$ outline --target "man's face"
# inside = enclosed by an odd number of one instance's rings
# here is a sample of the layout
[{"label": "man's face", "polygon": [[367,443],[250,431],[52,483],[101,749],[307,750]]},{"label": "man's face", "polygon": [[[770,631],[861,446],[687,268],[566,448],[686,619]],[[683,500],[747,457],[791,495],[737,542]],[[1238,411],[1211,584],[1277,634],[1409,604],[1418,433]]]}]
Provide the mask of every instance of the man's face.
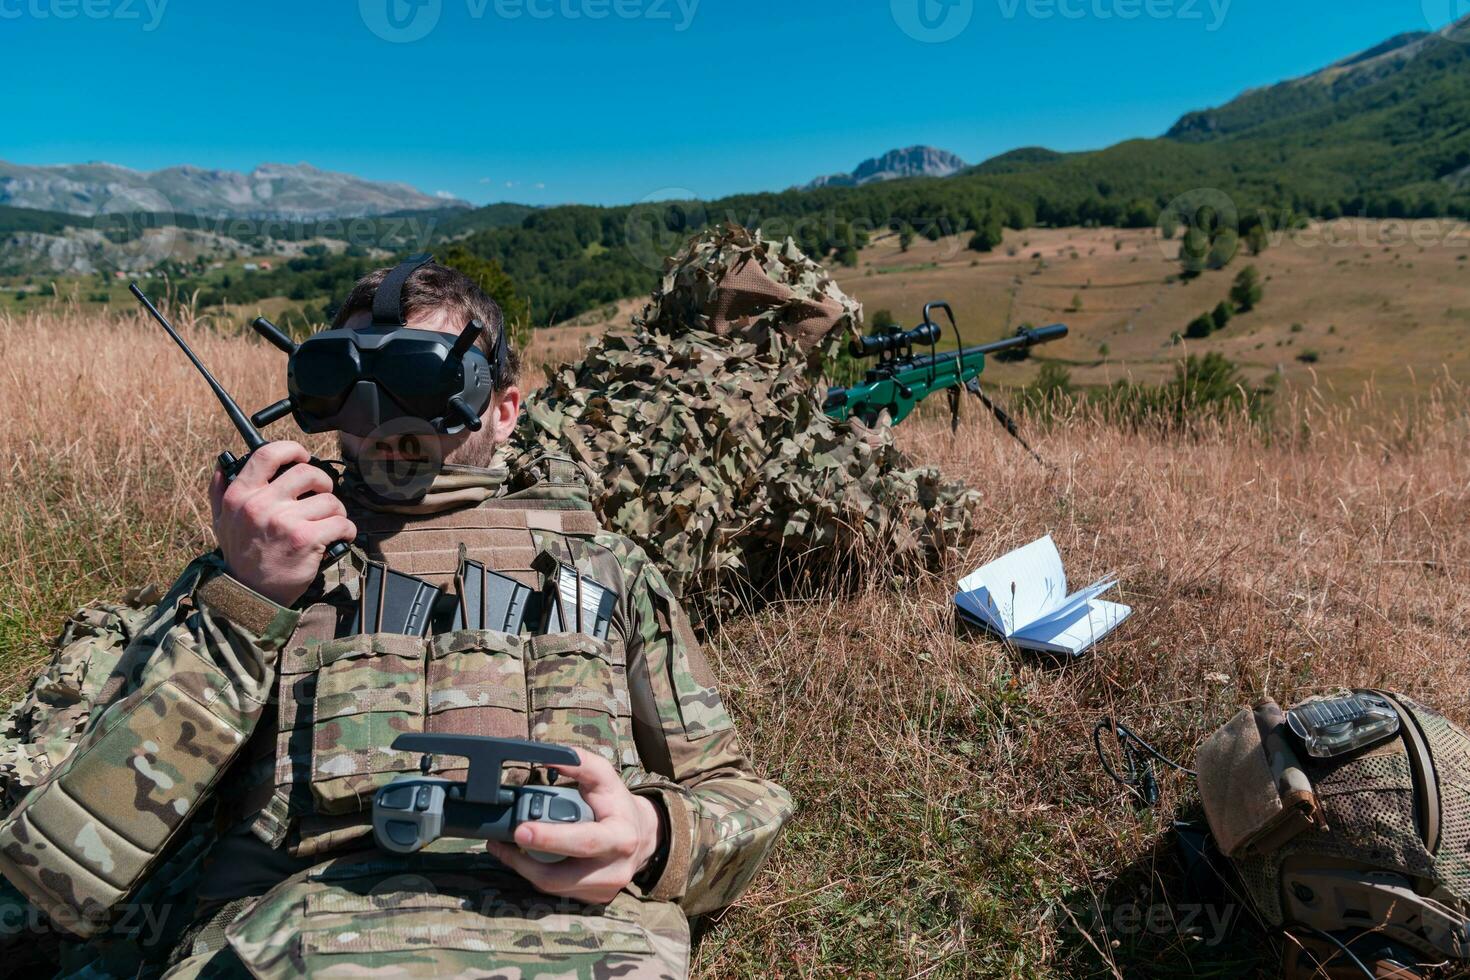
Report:
[{"label": "man's face", "polygon": [[[521,393],[514,384],[495,393],[482,417],[484,424],[477,433],[466,429],[455,436],[438,435],[374,438],[370,450],[374,455],[386,460],[413,460],[428,459],[482,466],[490,463],[497,447],[507,441],[515,427],[521,406]],[[416,329],[437,331],[457,337],[465,327],[464,322],[443,309],[408,317],[407,326]],[[368,439],[343,432],[339,436],[344,453],[348,459],[360,458]],[[364,329],[372,323],[371,312],[361,311],[348,319],[344,325],[348,329]]]}]

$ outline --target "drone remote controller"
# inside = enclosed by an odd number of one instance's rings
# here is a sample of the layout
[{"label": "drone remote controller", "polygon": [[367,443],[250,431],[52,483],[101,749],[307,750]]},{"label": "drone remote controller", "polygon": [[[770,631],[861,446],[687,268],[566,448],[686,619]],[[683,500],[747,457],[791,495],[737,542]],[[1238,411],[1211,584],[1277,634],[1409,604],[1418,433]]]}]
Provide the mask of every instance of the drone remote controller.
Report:
[{"label": "drone remote controller", "polygon": [[[512,842],[515,829],[523,822],[540,821],[559,823],[592,822],[596,817],[578,792],[570,787],[538,786],[505,787],[500,782],[504,762],[521,761],[544,765],[577,765],[580,758],[569,748],[522,740],[465,735],[404,733],[391,745],[396,750],[465,757],[470,763],[465,782],[426,776],[402,776],[378,790],[373,799],[373,824],[376,841],[386,851],[410,855],[443,836]],[[557,863],[565,856],[527,850],[529,856],[544,863]]]}]

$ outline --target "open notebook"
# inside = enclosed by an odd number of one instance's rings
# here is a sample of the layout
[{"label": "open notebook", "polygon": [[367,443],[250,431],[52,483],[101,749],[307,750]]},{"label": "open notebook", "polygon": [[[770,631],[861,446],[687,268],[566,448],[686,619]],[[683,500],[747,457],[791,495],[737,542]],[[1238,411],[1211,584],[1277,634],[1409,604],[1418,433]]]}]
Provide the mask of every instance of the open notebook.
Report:
[{"label": "open notebook", "polygon": [[970,622],[990,630],[1020,648],[1076,656],[1117,627],[1133,611],[1127,606],[1097,598],[1117,583],[1108,577],[1069,595],[1062,560],[1050,535],[996,559],[962,579],[954,601],[960,615]]}]

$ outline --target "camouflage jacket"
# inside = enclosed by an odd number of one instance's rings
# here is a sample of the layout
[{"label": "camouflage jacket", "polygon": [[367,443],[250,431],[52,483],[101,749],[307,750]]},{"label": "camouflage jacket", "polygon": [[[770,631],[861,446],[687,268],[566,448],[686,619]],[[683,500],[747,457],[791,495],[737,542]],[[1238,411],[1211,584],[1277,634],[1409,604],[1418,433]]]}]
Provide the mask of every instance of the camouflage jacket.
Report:
[{"label": "camouflage jacket", "polygon": [[[145,879],[189,816],[246,762],[241,751],[272,704],[275,679],[304,612],[277,606],[228,577],[217,554],[196,559],[155,608],[81,612],[46,673],[6,719],[11,740],[0,744],[0,783],[20,804],[0,832],[0,864],[12,881],[28,875],[48,884],[23,889],[55,916],[58,907],[95,931],[137,880]],[[628,540],[604,532],[593,539],[621,566],[632,757],[624,759],[624,778],[635,791],[657,799],[668,819],[669,843],[658,880],[644,883],[643,895],[675,903],[687,914],[709,912],[735,900],[764,861],[792,808],[785,790],[756,776],[741,749],[693,632],[658,569]],[[65,880],[70,866],[49,867],[42,836],[55,839],[59,828],[68,851],[98,865],[97,884]],[[29,809],[49,818],[46,835],[36,834]],[[159,699],[166,688],[183,695],[169,703]],[[458,642],[451,634],[433,641]]]}]

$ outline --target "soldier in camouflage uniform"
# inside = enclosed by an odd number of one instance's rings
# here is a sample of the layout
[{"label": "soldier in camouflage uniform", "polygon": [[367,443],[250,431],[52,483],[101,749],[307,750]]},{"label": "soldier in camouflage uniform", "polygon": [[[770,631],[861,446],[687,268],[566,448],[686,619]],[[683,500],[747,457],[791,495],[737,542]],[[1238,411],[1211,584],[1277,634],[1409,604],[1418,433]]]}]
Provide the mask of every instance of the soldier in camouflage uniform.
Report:
[{"label": "soldier in camouflage uniform", "polygon": [[895,446],[890,426],[832,421],[821,408],[835,355],[861,328],[862,308],[789,239],[778,245],[734,225],[699,236],[668,262],[661,282],[631,331],[596,340],[580,363],[563,367],[532,397],[512,446],[523,454],[565,454],[599,475],[591,502],[605,523],[635,541],[659,566],[678,595],[698,610],[792,582],[808,569],[820,569],[822,584],[875,567],[900,572],[936,565],[970,530],[979,493],[931,468],[915,468]]},{"label": "soldier in camouflage uniform", "polygon": [[[586,976],[679,977],[688,973],[689,917],[719,909],[737,899],[764,861],[792,808],[785,790],[757,776],[743,753],[699,645],[665,577],[635,544],[598,526],[579,467],[562,458],[524,456],[516,473],[494,451],[516,424],[520,395],[512,383],[495,394],[480,434],[438,438],[447,463],[425,494],[394,504],[350,477],[345,502],[295,443],[273,443],[256,452],[235,482],[210,487],[219,551],[196,560],[156,605],[84,612],[36,689],[6,720],[13,747],[0,761],[0,779],[16,803],[0,829],[0,872],[60,928],[92,941],[71,953],[71,972],[100,976],[116,972],[108,946],[119,917],[170,882],[193,882],[188,928],[172,953],[167,976]],[[597,820],[576,825],[522,824],[513,845],[446,838],[409,857],[375,849],[367,809],[372,792],[420,761],[388,747],[405,730],[528,738],[574,747],[581,763],[559,772],[577,784]],[[566,632],[531,635],[464,629],[423,637],[342,630],[360,596],[366,559],[450,588],[458,553],[530,585],[547,557],[575,568],[617,596],[607,639]],[[502,327],[495,304],[458,273],[429,264],[410,275],[401,297],[409,326],[456,333],[471,316],[486,324],[488,346]],[[338,324],[363,324],[384,271],[360,281],[338,315]],[[330,542],[358,539],[353,557],[318,575]],[[545,770],[507,768],[507,781],[546,780]],[[462,779],[459,760],[441,759],[431,772]],[[531,860],[526,850],[567,855],[558,865]],[[343,435],[349,460],[373,448]],[[373,452],[407,452],[389,440]]]}]

